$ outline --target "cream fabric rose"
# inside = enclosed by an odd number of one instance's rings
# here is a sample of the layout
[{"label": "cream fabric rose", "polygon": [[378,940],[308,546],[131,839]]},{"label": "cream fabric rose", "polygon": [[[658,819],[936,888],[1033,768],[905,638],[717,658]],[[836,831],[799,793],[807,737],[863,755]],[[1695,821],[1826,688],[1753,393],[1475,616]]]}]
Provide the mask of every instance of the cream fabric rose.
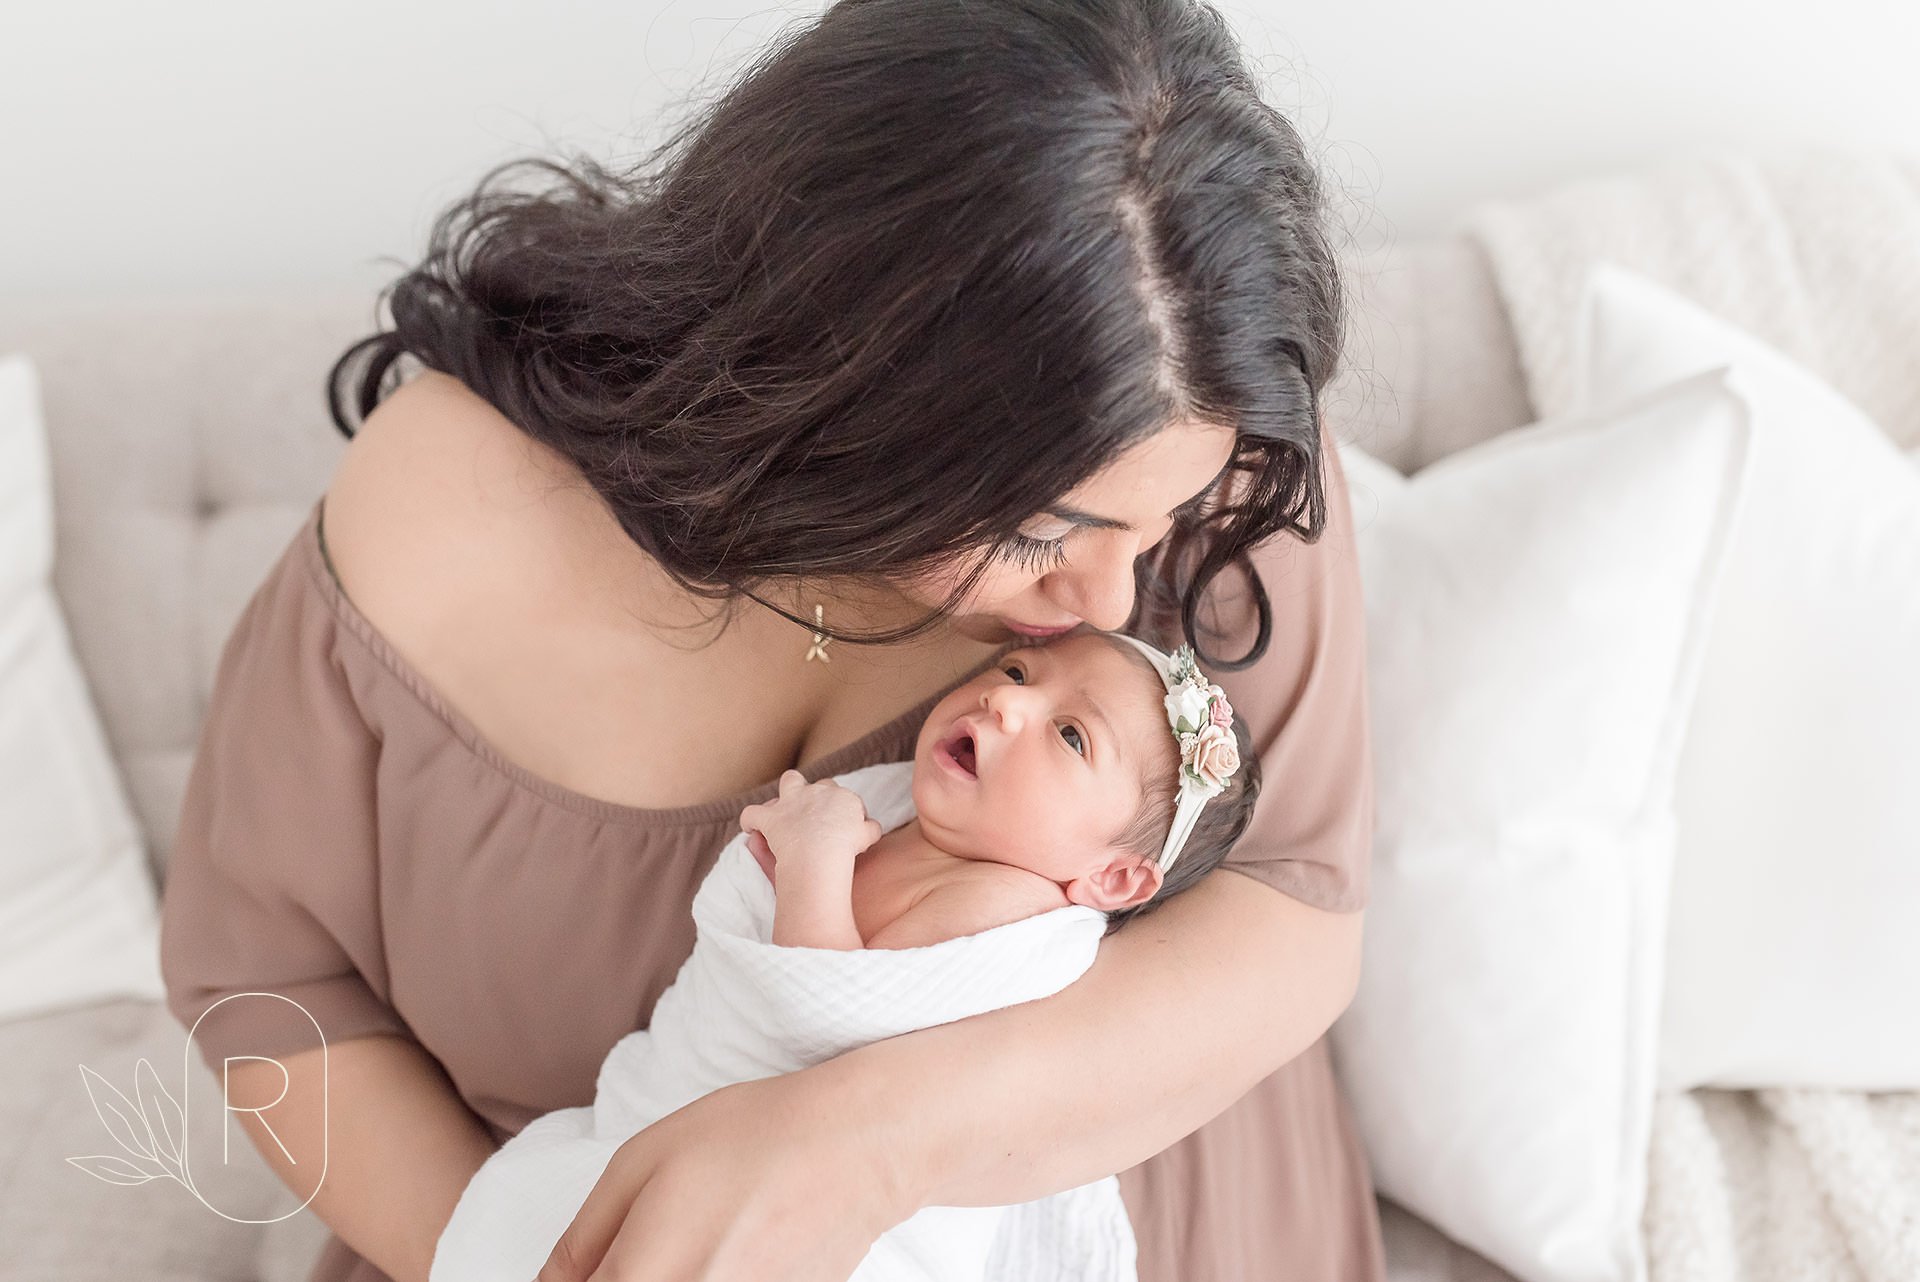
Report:
[{"label": "cream fabric rose", "polygon": [[1167,693],[1164,700],[1171,724],[1177,726],[1182,719],[1195,731],[1209,723],[1207,688],[1188,684],[1181,684]]},{"label": "cream fabric rose", "polygon": [[1209,723],[1201,729],[1196,737],[1190,765],[1210,787],[1223,787],[1229,778],[1239,767],[1240,759],[1237,744],[1230,732],[1223,727]]}]

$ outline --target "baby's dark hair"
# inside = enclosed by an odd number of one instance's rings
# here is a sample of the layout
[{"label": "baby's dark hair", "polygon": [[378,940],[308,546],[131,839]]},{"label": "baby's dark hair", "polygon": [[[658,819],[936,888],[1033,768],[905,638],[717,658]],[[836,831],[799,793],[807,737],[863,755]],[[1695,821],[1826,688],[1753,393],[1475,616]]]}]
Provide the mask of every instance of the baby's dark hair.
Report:
[{"label": "baby's dark hair", "polygon": [[[1188,888],[1221,863],[1250,823],[1261,784],[1260,762],[1241,719],[1236,717],[1230,725],[1240,757],[1240,766],[1229,779],[1224,790],[1205,803],[1170,872],[1153,898],[1108,913],[1107,936],[1133,917],[1149,912],[1162,902]],[[1149,863],[1156,860],[1171,828],[1178,800],[1178,744],[1163,720],[1165,735],[1161,749],[1148,755],[1142,776],[1142,802],[1113,840]],[[1151,661],[1136,648],[1109,634],[1099,633],[1110,645],[1130,657],[1152,682],[1155,694],[1164,694],[1165,685]]]}]

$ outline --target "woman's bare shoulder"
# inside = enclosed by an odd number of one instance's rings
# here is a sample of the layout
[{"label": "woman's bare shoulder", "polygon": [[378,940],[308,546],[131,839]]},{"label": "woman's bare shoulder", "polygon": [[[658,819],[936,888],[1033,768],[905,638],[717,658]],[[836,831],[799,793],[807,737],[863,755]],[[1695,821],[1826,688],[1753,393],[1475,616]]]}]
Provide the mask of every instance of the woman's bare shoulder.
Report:
[{"label": "woman's bare shoulder", "polygon": [[421,644],[460,623],[459,614],[483,587],[497,590],[536,568],[544,550],[563,537],[570,518],[568,465],[454,377],[427,369],[387,396],[367,417],[345,451],[325,494],[324,535],[334,570],[356,608],[406,651],[406,638]]}]

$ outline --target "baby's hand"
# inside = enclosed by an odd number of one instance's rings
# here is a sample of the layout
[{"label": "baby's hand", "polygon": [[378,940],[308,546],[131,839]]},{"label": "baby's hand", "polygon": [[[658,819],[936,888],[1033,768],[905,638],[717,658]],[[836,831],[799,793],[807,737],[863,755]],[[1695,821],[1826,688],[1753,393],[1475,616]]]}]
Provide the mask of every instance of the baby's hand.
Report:
[{"label": "baby's hand", "polygon": [[[810,783],[798,769],[782,773],[777,798],[745,807],[738,818],[741,829],[749,834],[748,846],[772,878],[768,860],[792,872],[818,867],[850,870],[856,857],[881,838],[881,825],[868,817],[860,795],[829,779]],[[756,832],[766,857],[756,848]]]}]

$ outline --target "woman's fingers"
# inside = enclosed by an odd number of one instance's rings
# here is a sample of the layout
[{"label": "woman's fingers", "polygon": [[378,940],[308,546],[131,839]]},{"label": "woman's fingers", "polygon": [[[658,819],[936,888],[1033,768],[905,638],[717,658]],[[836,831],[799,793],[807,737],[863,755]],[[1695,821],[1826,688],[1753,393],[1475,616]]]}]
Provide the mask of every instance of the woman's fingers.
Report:
[{"label": "woman's fingers", "polygon": [[734,1223],[733,1208],[725,1201],[698,1196],[700,1190],[674,1187],[671,1181],[650,1181],[635,1197],[592,1274],[593,1282],[678,1282],[682,1279],[716,1276],[748,1282],[761,1282],[773,1275],[760,1270],[749,1274],[715,1268],[723,1261],[722,1241],[730,1235]]},{"label": "woman's fingers", "polygon": [[806,786],[807,782],[805,775],[797,769],[788,769],[782,773],[778,781],[779,795],[784,798]]},{"label": "woman's fingers", "polygon": [[906,1218],[891,1190],[883,1187],[878,1163],[846,1131],[837,1109],[822,1108],[803,1072],[723,1087],[650,1125],[622,1143],[534,1282],[813,1282],[842,1282],[851,1277],[884,1229]]},{"label": "woman's fingers", "polygon": [[646,1181],[646,1164],[640,1160],[646,1151],[635,1136],[626,1141],[615,1153],[567,1229],[558,1240],[534,1282],[586,1282],[600,1266]]}]

